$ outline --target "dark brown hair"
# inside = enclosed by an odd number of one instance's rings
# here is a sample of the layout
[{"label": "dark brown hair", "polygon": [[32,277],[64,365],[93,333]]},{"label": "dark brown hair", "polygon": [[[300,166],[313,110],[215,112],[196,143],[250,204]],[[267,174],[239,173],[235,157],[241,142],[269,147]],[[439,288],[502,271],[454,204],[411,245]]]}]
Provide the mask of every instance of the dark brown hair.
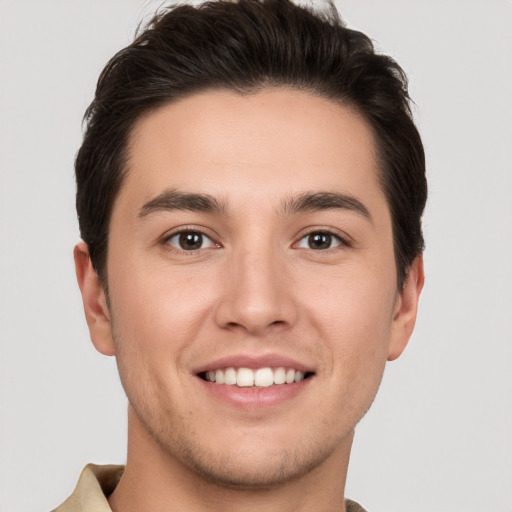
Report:
[{"label": "dark brown hair", "polygon": [[227,89],[245,94],[270,86],[284,86],[311,92],[355,108],[372,128],[376,141],[380,172],[379,179],[391,210],[398,286],[403,287],[409,265],[424,248],[421,219],[427,196],[424,153],[421,139],[412,119],[405,73],[389,56],[377,54],[370,39],[360,32],[346,28],[333,5],[324,12],[315,12],[286,0],[219,0],[205,3],[197,7],[186,5],[165,9],[158,13],[134,41],[110,60],[99,78],[95,97],[85,114],[86,128],[83,143],[76,157],[77,207],[81,236],[88,245],[93,265],[105,286],[109,223],[114,202],[122,184],[125,172],[127,140],[134,123],[142,114],[174,100],[208,89]]}]

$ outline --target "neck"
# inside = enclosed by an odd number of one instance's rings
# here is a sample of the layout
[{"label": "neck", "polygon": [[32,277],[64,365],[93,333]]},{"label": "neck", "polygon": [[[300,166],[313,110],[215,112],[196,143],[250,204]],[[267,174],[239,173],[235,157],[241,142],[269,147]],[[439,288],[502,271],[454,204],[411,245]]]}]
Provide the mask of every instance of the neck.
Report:
[{"label": "neck", "polygon": [[172,512],[186,510],[193,510],[199,512],[212,512],[220,509],[225,512],[275,510],[282,512],[298,512],[314,510],[320,512],[345,512],[344,491],[353,432],[322,463],[305,474],[287,482],[261,488],[236,488],[223,486],[204,477],[170,454],[153,439],[130,407],[129,416],[128,443],[128,454],[125,472],[114,492],[108,499],[113,512]]}]

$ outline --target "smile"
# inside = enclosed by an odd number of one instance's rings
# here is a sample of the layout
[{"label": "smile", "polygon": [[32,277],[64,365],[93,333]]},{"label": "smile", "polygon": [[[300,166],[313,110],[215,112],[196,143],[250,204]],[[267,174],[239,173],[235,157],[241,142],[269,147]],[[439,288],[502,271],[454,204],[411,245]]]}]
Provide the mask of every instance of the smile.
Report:
[{"label": "smile", "polygon": [[298,383],[312,376],[313,372],[304,372],[293,368],[277,367],[264,367],[256,369],[228,367],[223,369],[209,370],[199,374],[200,377],[208,382],[230,386],[263,388],[278,385]]}]

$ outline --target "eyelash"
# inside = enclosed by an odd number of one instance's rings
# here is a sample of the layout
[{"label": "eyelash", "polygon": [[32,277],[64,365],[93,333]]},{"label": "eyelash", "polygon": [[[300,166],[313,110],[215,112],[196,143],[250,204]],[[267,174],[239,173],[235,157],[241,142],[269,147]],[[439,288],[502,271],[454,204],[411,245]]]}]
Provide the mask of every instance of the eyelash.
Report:
[{"label": "eyelash", "polygon": [[[195,228],[189,228],[186,227],[174,232],[167,236],[165,236],[162,242],[166,247],[174,251],[190,253],[196,253],[201,250],[212,248],[222,248],[221,244],[213,240],[212,237],[206,234],[202,230]],[[319,229],[317,228],[306,233],[301,236],[298,241],[293,244],[294,248],[314,250],[314,252],[323,253],[332,251],[339,247],[352,247],[352,243],[347,238],[343,237],[329,229]],[[201,245],[203,244],[205,239],[209,240],[211,245],[208,247],[201,247],[189,250],[171,245],[170,240],[183,235],[198,235],[201,239]],[[333,247],[331,246],[325,249],[314,249],[311,247],[296,247],[303,241],[315,235],[320,235],[328,238],[330,243],[334,242],[337,244]]]}]

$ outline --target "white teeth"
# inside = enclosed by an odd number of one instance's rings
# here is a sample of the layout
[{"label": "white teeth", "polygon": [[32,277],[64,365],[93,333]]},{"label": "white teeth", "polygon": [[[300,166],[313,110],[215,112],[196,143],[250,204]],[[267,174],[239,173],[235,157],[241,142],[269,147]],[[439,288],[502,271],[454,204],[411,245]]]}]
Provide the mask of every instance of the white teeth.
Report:
[{"label": "white teeth", "polygon": [[281,367],[274,369],[273,376],[273,380],[274,384],[284,384],[286,381],[286,375],[285,368]]},{"label": "white teeth", "polygon": [[256,387],[267,387],[271,386],[274,382],[273,381],[273,373],[271,368],[259,368],[255,373],[254,379],[254,383]]},{"label": "white teeth", "polygon": [[224,383],[228,385],[236,385],[237,383],[237,373],[235,369],[231,367],[225,370],[224,375]]},{"label": "white teeth", "polygon": [[215,375],[215,380],[216,384],[224,384],[225,379],[224,378],[224,372],[221,370],[216,370]]},{"label": "white teeth", "polygon": [[251,369],[245,368],[239,368],[237,375],[237,385],[240,387],[252,387],[254,384],[254,373]]},{"label": "white teeth", "polygon": [[275,368],[265,367],[254,370],[247,368],[239,368],[238,370],[232,367],[224,369],[210,370],[205,373],[205,379],[216,384],[235,385],[239,387],[268,387],[274,385],[290,384],[300,382],[305,378],[304,372],[290,368],[279,367]]},{"label": "white teeth", "polygon": [[288,369],[286,373],[286,383],[289,384],[293,383],[295,380],[295,370],[293,369]]}]

